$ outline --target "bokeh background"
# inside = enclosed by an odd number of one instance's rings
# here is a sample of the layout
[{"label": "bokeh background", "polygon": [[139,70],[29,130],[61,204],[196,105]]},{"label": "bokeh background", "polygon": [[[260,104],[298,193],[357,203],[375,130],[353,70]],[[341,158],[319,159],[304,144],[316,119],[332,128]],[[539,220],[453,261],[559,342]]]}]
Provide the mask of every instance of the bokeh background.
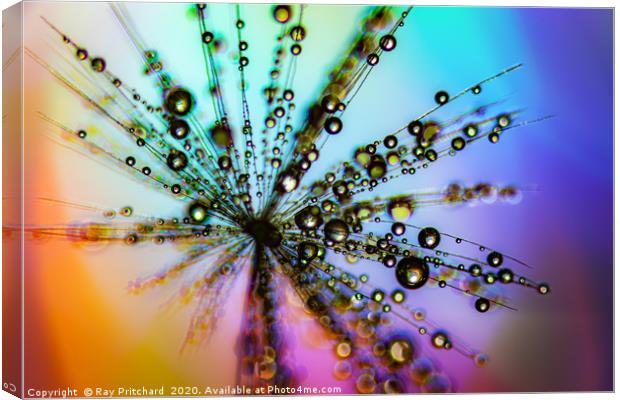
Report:
[{"label": "bokeh background", "polygon": [[[489,100],[502,99],[508,108],[524,109],[524,120],[553,115],[551,119],[508,132],[496,146],[485,142],[385,189],[386,194],[444,187],[453,181],[514,184],[529,188],[517,206],[501,203],[471,207],[442,207],[417,210],[410,222],[419,225],[430,225],[520,257],[536,268],[526,271],[533,278],[551,283],[552,294],[544,297],[526,289],[510,292],[511,302],[520,310],[478,314],[466,298],[433,288],[417,293],[413,300],[457,336],[490,355],[490,363],[481,369],[454,353],[426,351],[452,379],[454,390],[463,392],[498,391],[611,391],[612,369],[613,85],[612,53],[613,11],[608,9],[416,7],[397,34],[398,47],[383,58],[345,114],[343,132],[329,141],[321,156],[325,163],[351,156],[353,148],[398,129],[433,105],[434,92],[445,90],[452,94],[509,66],[523,62],[525,67],[483,88],[483,96],[462,98],[456,109],[467,110]],[[223,321],[211,341],[191,351],[179,352],[192,307],[165,306],[176,287],[166,287],[134,297],[126,293],[128,281],[158,270],[177,259],[181,251],[171,246],[84,248],[63,241],[35,240],[26,243],[25,285],[25,386],[35,388],[118,386],[198,385],[234,383],[235,356],[232,345],[239,327],[241,304],[237,299],[244,282],[222,304]],[[42,225],[98,219],[90,212],[55,206],[39,199],[45,197],[115,209],[130,205],[141,215],[174,216],[183,211],[183,205],[145,187],[116,169],[69,150],[51,139],[56,131],[36,114],[41,111],[75,130],[82,127],[114,135],[114,130],[35,62],[25,58],[25,123],[26,223]],[[47,61],[72,74],[73,57],[41,19],[42,15],[91,52],[105,57],[109,68],[151,99],[159,98],[138,57],[106,3],[25,3],[24,45]],[[197,26],[187,4],[127,3],[127,7],[144,41],[157,50],[178,81],[196,93],[204,117],[208,119],[204,74]],[[368,8],[353,6],[310,6],[303,12],[307,34],[295,81],[297,105],[303,110],[318,94],[335,62],[342,56]],[[250,44],[249,99],[257,125],[265,114],[260,92],[266,83],[278,26],[272,21],[270,5],[247,5],[242,8]],[[307,385],[343,385],[330,375],[334,357],[314,326],[298,309],[291,312],[291,333]],[[234,7],[227,5],[209,6],[209,21],[224,38],[234,38]],[[239,82],[231,51],[222,54],[230,60],[221,75],[229,88],[228,108],[240,103],[234,89]],[[377,278],[392,284],[391,275]],[[326,170],[316,166],[315,177]]]}]

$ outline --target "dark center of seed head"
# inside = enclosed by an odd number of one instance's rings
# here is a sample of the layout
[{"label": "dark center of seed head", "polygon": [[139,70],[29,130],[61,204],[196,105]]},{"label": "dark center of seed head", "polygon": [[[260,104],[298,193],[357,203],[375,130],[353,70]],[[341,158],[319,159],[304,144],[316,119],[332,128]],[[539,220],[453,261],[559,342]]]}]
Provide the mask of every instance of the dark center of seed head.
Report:
[{"label": "dark center of seed head", "polygon": [[282,239],[282,235],[274,225],[267,220],[261,219],[251,219],[244,224],[243,228],[245,233],[246,233],[254,238],[258,245],[263,245],[269,247],[278,247],[281,243]]}]

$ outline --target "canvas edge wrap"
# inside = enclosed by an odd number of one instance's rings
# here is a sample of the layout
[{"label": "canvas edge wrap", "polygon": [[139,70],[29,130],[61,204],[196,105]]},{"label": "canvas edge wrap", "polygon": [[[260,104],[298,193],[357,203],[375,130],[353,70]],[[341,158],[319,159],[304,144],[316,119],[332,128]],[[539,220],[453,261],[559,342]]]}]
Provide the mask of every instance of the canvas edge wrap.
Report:
[{"label": "canvas edge wrap", "polygon": [[2,144],[3,180],[2,189],[3,213],[3,233],[2,310],[3,332],[2,338],[3,356],[2,390],[18,397],[23,397],[23,295],[23,172],[23,80],[23,3],[20,2],[2,11],[2,22],[3,36],[2,47],[3,75]]}]

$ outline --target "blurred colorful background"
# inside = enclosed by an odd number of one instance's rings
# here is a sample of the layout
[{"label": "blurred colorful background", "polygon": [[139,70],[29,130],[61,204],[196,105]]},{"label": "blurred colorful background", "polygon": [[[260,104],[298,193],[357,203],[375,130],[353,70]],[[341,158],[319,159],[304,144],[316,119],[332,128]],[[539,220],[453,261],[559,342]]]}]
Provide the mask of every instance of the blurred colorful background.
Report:
[{"label": "blurred colorful background", "polygon": [[[483,143],[392,186],[395,191],[441,188],[452,182],[473,183],[483,181],[528,187],[518,205],[498,204],[420,209],[411,220],[418,225],[429,225],[502,250],[534,266],[528,275],[551,284],[552,292],[548,297],[522,290],[509,293],[518,311],[503,310],[479,315],[461,296],[430,290],[417,293],[414,300],[459,337],[490,356],[484,369],[453,353],[428,351],[453,381],[453,389],[460,392],[547,391],[612,391],[613,113],[613,10],[601,9],[444,7],[415,7],[398,34],[396,50],[383,58],[347,111],[343,133],[330,141],[321,154],[325,162],[351,156],[354,148],[401,127],[434,104],[433,96],[439,89],[455,93],[514,64],[524,63],[524,67],[484,87],[484,100],[500,99],[511,107],[524,109],[524,120],[552,115],[551,119],[510,131],[498,144]],[[97,248],[48,239],[26,242],[25,289],[25,386],[31,388],[233,384],[236,361],[233,345],[239,328],[241,304],[234,295],[224,301],[223,320],[211,342],[181,354],[180,350],[192,307],[165,306],[175,287],[165,287],[137,296],[127,293],[127,284],[177,259],[181,251],[171,246],[113,246]],[[113,129],[36,63],[25,58],[25,223],[40,225],[92,220],[92,212],[60,207],[40,199],[49,198],[116,209],[129,205],[142,215],[179,215],[182,205],[137,183],[114,168],[75,153],[48,138],[53,128],[36,114],[40,111],[73,128]],[[109,68],[154,100],[158,98],[151,80],[144,76],[140,60],[106,3],[25,2],[24,45],[43,59],[71,71],[57,36],[41,19],[42,15],[92,52],[105,57]],[[176,78],[200,97],[206,90],[198,32],[189,4],[126,3],[144,41],[157,50]],[[308,6],[303,15],[308,34],[296,76],[297,105],[303,110],[318,94],[332,66],[346,48],[368,6]],[[243,5],[250,44],[249,99],[254,115],[262,115],[261,91],[268,79],[273,43],[279,28],[272,22],[271,5]],[[293,310],[291,336],[303,365],[306,385],[340,385],[350,392],[354,390],[332,377],[334,356],[302,312]],[[215,30],[233,38],[234,8],[229,4],[208,5]],[[234,89],[238,82],[232,56],[230,66],[222,72],[225,85]],[[483,100],[469,96],[458,105],[464,110],[480,105]],[[231,93],[229,103],[239,100]]]}]

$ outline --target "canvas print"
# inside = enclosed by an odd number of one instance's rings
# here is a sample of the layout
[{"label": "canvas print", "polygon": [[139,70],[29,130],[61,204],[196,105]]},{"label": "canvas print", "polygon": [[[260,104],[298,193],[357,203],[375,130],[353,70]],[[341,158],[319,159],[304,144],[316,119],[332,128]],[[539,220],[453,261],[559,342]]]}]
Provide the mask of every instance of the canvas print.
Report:
[{"label": "canvas print", "polygon": [[77,2],[28,1],[3,11],[3,390],[20,397],[125,397],[470,393],[612,390],[613,352],[613,8],[439,7],[407,5]]}]

